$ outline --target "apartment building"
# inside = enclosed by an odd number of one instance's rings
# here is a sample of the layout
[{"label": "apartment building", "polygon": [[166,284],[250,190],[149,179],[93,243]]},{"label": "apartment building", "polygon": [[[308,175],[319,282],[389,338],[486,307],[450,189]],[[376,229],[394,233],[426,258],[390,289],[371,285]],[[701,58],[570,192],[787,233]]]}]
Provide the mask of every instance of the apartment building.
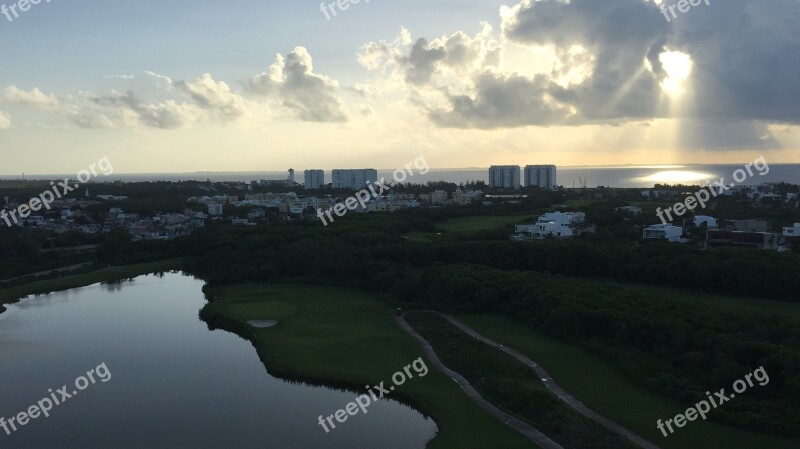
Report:
[{"label": "apartment building", "polygon": [[524,185],[527,187],[536,187],[544,189],[554,189],[557,185],[557,167],[554,165],[527,165],[524,170]]},{"label": "apartment building", "polygon": [[376,183],[378,178],[377,170],[373,169],[339,169],[332,172],[332,187],[335,189],[344,189],[359,190],[365,188],[370,183]]},{"label": "apartment building", "polygon": [[305,190],[316,190],[322,188],[325,184],[325,175],[323,170],[305,170],[304,175],[304,186]]},{"label": "apartment building", "polygon": [[515,189],[519,189],[521,186],[520,180],[521,168],[518,166],[491,166],[489,170],[489,185],[494,188]]}]

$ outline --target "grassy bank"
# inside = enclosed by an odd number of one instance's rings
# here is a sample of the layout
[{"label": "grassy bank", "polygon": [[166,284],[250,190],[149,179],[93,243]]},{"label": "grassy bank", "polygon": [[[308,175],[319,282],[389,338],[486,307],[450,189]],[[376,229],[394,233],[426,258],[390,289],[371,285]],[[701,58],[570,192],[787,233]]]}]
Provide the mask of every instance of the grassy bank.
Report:
[{"label": "grassy bank", "polygon": [[634,449],[636,445],[581,415],[565,404],[547,389],[535,372],[514,358],[471,337],[454,326],[438,315],[428,312],[409,312],[406,316],[408,322],[431,343],[438,356],[445,365],[464,376],[485,398],[504,411],[533,426],[567,449],[591,448],[596,449]]},{"label": "grassy bank", "polygon": [[85,286],[100,282],[133,277],[154,272],[180,269],[184,258],[179,258],[154,262],[101,269],[83,274],[47,280],[37,281],[0,290],[0,305],[13,302],[25,296],[42,294]]},{"label": "grassy bank", "polygon": [[457,218],[445,223],[441,223],[437,227],[441,230],[448,233],[470,233],[505,227],[506,226],[520,224],[528,220],[536,220],[531,213],[523,213],[525,214],[494,216],[478,216]]},{"label": "grassy bank", "polygon": [[[207,291],[212,300],[202,311],[202,317],[212,325],[234,331],[250,339],[271,373],[284,377],[351,388],[354,392],[363,392],[364,385],[389,380],[392,374],[423,354],[417,342],[401,330],[394,322],[391,308],[364,293],[340,288],[291,284],[264,284],[212,288]],[[390,397],[410,404],[434,418],[439,426],[439,434],[427,446],[432,449],[523,449],[536,447],[524,437],[494,419],[470,400],[451,379],[432,369],[426,377],[413,379],[397,389]],[[245,323],[251,319],[276,319],[279,325],[268,329],[253,329]]]},{"label": "grassy bank", "polygon": [[666,449],[685,449],[719,447],[731,449],[787,449],[800,447],[800,443],[756,434],[704,421],[691,422],[666,439],[656,428],[657,419],[665,420],[685,411],[678,403],[659,397],[629,382],[619,371],[588,352],[543,336],[506,318],[487,315],[465,315],[458,318],[483,335],[521,352],[548,370],[555,380],[581,402],[599,413],[636,432]]}]

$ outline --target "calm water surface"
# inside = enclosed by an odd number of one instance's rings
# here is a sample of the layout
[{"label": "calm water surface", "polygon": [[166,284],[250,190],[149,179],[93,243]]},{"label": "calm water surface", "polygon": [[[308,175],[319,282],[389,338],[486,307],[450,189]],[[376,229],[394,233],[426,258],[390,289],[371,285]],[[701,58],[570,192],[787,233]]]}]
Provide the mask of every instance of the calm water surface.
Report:
[{"label": "calm water surface", "polygon": [[357,394],[284,381],[268,375],[251,343],[224,331],[210,331],[197,315],[205,302],[201,289],[203,282],[179,273],[143,276],[121,284],[97,285],[20,301],[0,316],[0,417],[11,418],[67,383],[72,392],[75,378],[105,362],[112,376],[107,383],[98,382],[52,410],[47,418],[39,417],[9,436],[0,427],[0,448],[7,449],[158,449],[202,448],[266,449],[422,449],[436,432],[435,423],[407,406],[387,400],[371,406],[367,415],[357,414],[328,435],[316,422],[320,414],[330,415],[354,399]]}]

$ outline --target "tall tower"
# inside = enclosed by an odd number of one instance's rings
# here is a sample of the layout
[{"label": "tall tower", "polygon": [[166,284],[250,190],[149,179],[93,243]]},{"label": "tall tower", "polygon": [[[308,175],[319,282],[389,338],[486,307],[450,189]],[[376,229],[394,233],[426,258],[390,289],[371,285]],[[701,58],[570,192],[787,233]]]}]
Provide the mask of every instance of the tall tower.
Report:
[{"label": "tall tower", "polygon": [[288,172],[288,176],[287,183],[290,187],[295,185],[295,170],[292,168],[290,168]]}]

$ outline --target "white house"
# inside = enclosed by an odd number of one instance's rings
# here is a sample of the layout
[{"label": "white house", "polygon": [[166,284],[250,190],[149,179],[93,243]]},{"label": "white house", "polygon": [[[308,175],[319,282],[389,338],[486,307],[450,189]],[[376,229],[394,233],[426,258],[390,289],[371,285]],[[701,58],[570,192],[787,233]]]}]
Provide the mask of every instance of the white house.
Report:
[{"label": "white house", "polygon": [[783,230],[783,236],[786,237],[800,237],[800,223],[795,223],[793,227],[784,227]]},{"label": "white house", "polygon": [[702,215],[698,215],[694,217],[694,225],[698,227],[705,223],[708,230],[709,229],[717,229],[718,227],[717,219],[709,216]]},{"label": "white house", "polygon": [[209,215],[214,216],[219,216],[223,215],[223,211],[224,205],[218,203],[208,204]]},{"label": "white house", "polygon": [[567,239],[571,238],[576,234],[575,227],[585,221],[585,214],[581,212],[569,212],[567,213],[555,212],[545,214],[540,216],[536,224],[519,225],[515,226],[515,235],[511,237],[514,240],[524,240],[543,239],[549,236],[560,239]]},{"label": "white house", "polygon": [[683,232],[682,228],[666,224],[656,224],[644,229],[643,234],[643,238],[646,240],[667,240],[671,242],[679,241]]},{"label": "white house", "polygon": [[538,223],[553,223],[572,226],[581,223],[585,220],[585,213],[579,212],[571,212],[563,213],[559,211],[551,213],[546,213],[538,218]]}]

